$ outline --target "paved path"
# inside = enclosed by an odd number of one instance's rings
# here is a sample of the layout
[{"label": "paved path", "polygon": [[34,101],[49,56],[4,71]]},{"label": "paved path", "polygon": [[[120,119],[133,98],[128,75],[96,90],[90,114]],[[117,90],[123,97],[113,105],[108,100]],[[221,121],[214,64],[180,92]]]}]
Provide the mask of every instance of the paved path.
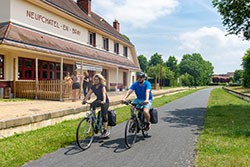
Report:
[{"label": "paved path", "polygon": [[182,166],[184,167],[193,166],[195,142],[203,124],[205,114],[209,95],[212,88],[208,88],[197,92],[175,101],[159,108],[159,124],[153,125],[150,131],[150,137],[143,140],[141,133],[133,148],[129,149],[126,149],[124,141],[124,130],[125,124],[123,123],[113,128],[111,138],[103,141],[97,137],[89,150],[83,151],[79,150],[75,144],[44,156],[40,159],[25,165],[26,166],[46,167],[51,166],[66,167],[71,166],[78,167],[76,166],[97,167],[136,167],[140,166],[147,167],[171,167]]}]

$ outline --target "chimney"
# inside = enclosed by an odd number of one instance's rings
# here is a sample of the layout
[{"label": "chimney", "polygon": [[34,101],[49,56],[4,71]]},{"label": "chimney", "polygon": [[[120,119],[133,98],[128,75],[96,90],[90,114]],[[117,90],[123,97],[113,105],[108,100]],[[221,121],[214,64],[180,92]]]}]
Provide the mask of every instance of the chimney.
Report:
[{"label": "chimney", "polygon": [[91,15],[91,0],[77,0],[77,4],[89,14],[87,15]]},{"label": "chimney", "polygon": [[119,33],[120,31],[120,24],[116,19],[113,23],[113,28],[117,30]]}]

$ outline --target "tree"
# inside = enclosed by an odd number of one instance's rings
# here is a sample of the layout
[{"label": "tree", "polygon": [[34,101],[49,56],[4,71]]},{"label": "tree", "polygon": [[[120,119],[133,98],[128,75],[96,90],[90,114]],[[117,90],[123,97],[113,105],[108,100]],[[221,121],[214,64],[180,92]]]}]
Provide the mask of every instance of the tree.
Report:
[{"label": "tree", "polygon": [[233,77],[235,82],[237,82],[241,79],[242,79],[244,74],[243,70],[235,70],[234,75]]},{"label": "tree", "polygon": [[205,61],[200,54],[196,53],[191,54],[193,55],[188,54],[184,55],[180,63],[180,74],[183,74],[187,73],[192,76],[193,76],[194,80],[194,85],[198,86],[199,85],[206,85],[209,83],[210,83],[212,76],[214,67],[212,65],[209,61]]},{"label": "tree", "polygon": [[163,62],[162,58],[161,57],[158,53],[156,53],[152,56],[151,57],[149,61],[149,66],[157,66],[155,65],[160,64],[161,60]]},{"label": "tree", "polygon": [[129,41],[130,41],[129,37],[125,36],[127,35],[122,34],[123,38],[124,37]]},{"label": "tree", "polygon": [[176,78],[180,77],[179,76],[180,70],[179,71],[179,67],[178,63],[177,65],[178,61],[174,56],[170,56],[168,60],[167,60],[165,64],[168,68],[169,67],[170,70],[174,72],[175,79]]},{"label": "tree", "polygon": [[189,86],[189,87],[194,85],[194,77],[190,75],[187,73],[183,74],[180,76],[180,81],[182,86]]},{"label": "tree", "polygon": [[[157,82],[160,77],[160,64],[159,64],[155,66],[150,66],[148,70],[147,71],[148,76],[154,78],[156,84]],[[162,66],[162,79],[171,79],[173,77],[173,73],[168,67],[164,66]]]},{"label": "tree", "polygon": [[249,0],[213,0],[212,2],[214,7],[217,7],[218,11],[222,16],[223,24],[226,28],[228,32],[228,34],[243,35],[246,40],[249,40],[250,38],[250,31],[249,33],[250,24],[249,19],[250,21],[250,12],[249,7],[250,9],[250,4]]},{"label": "tree", "polygon": [[243,77],[244,75],[243,85],[246,87],[250,88],[250,49],[248,49],[243,58],[243,62],[242,64],[244,72]]},{"label": "tree", "polygon": [[138,58],[139,63],[141,68],[143,72],[147,72],[146,71],[148,67],[148,64],[147,59],[144,55],[139,55]]}]

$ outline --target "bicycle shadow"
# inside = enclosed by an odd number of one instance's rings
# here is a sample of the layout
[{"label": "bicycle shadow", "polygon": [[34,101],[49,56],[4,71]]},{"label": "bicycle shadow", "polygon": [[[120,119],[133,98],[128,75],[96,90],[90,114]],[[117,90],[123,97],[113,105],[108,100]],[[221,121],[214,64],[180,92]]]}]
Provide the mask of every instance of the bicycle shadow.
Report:
[{"label": "bicycle shadow", "polygon": [[[74,143],[65,149],[67,149],[67,151],[63,154],[66,155],[74,155],[82,152],[86,150],[83,150],[78,146],[76,142]],[[104,142],[104,139],[103,139],[98,136],[94,136],[93,143],[91,144],[96,143],[100,143]]]},{"label": "bicycle shadow", "polygon": [[64,151],[64,155],[74,155],[82,152],[83,150],[80,148],[79,147],[76,142],[74,143],[65,149],[67,149],[67,150],[65,153]]},{"label": "bicycle shadow", "polygon": [[[127,151],[129,148],[128,149],[125,143],[125,139],[123,138],[117,138],[115,139],[106,141],[101,144],[100,147],[104,147],[110,149],[114,149],[114,151],[112,152],[117,153],[121,153]],[[140,141],[143,140],[145,140],[143,136],[137,136],[135,143],[135,144]],[[149,135],[148,137],[150,137]]]}]

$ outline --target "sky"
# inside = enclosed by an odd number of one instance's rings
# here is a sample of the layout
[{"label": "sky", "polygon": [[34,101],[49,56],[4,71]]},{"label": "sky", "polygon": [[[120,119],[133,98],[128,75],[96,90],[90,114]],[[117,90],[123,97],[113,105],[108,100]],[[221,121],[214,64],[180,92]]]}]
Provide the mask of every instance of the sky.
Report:
[{"label": "sky", "polygon": [[200,53],[203,58],[207,61],[210,61],[214,67],[214,74],[224,74],[228,72],[233,72],[237,69],[242,69],[242,58],[249,47],[250,49],[250,42],[242,40],[242,38],[232,35],[226,36],[226,29],[222,24],[221,17],[217,11],[212,5],[212,0],[122,0],[92,0],[92,11],[96,13],[112,24],[116,18],[120,24],[120,32],[130,38],[131,42],[135,45],[136,51],[138,56],[142,54],[149,59],[156,52],[162,55],[165,62],[169,56],[174,56],[178,59],[178,63],[180,62],[184,54]]}]

